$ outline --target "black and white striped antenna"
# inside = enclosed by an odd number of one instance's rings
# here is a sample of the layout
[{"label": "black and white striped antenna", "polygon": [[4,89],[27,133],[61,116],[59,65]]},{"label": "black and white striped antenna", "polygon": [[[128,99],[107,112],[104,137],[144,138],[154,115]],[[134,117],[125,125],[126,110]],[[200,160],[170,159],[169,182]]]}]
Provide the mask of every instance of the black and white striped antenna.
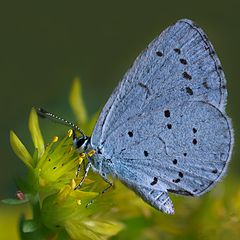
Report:
[{"label": "black and white striped antenna", "polygon": [[86,138],[86,136],[80,128],[76,125],[71,122],[68,121],[54,114],[47,111],[42,108],[35,108],[37,112],[38,115],[43,118],[47,118],[53,121],[54,122],[64,125],[69,126],[72,128],[73,128],[82,134],[83,137]]}]

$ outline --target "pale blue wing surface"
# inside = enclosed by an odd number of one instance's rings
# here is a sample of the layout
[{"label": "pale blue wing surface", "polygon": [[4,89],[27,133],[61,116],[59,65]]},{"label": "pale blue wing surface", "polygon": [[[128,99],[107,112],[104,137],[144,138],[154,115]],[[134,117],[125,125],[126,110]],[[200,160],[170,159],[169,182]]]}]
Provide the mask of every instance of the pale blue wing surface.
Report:
[{"label": "pale blue wing surface", "polygon": [[[232,143],[231,128],[227,118],[214,106],[207,103],[195,101],[169,107],[170,114],[169,118],[165,116],[165,110],[157,110],[150,112],[144,112],[137,116],[131,118],[123,125],[110,135],[105,142],[107,149],[103,148],[103,153],[112,160],[113,168],[120,179],[126,183],[137,184],[142,186],[174,192],[189,195],[201,195],[214,186],[218,180],[222,177],[226,170],[231,150]],[[154,185],[154,179],[157,179]]]},{"label": "pale blue wing surface", "polygon": [[142,108],[152,100],[155,102],[156,107],[164,107],[167,103],[177,101],[201,100],[212,104],[223,111],[227,93],[226,88],[224,74],[221,68],[220,62],[211,44],[202,30],[189,20],[180,20],[174,25],[168,28],[148,46],[146,50],[138,57],[131,68],[125,75],[123,79],[119,84],[105,106],[94,129],[92,141],[94,145],[99,145],[106,139],[109,132],[113,131],[119,125],[124,123],[128,117],[133,116],[140,112]]},{"label": "pale blue wing surface", "polygon": [[211,44],[202,30],[189,20],[181,20],[168,28],[148,46],[146,50],[137,58],[132,67],[126,74],[106,104],[95,127],[91,140],[92,147],[98,150],[99,155],[112,161],[103,161],[102,172],[107,169],[138,193],[145,200],[153,206],[167,213],[174,213],[171,201],[167,196],[167,191],[188,195],[201,195],[211,188],[224,175],[230,157],[233,144],[232,132],[229,119],[225,116],[224,109],[227,95],[225,78],[218,58]]}]

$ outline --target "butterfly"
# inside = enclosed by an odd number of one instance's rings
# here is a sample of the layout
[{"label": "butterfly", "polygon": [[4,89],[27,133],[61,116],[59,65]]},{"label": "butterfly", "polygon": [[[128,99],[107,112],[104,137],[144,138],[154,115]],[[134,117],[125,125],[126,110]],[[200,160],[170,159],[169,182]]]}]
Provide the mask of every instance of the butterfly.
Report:
[{"label": "butterfly", "polygon": [[[102,178],[112,186],[109,176],[116,177],[149,204],[155,208],[167,214],[174,214],[174,208],[169,193],[191,196],[200,196],[213,188],[226,172],[231,156],[233,145],[233,130],[231,126],[231,121],[227,116],[225,112],[227,93],[225,77],[220,62],[213,47],[203,30],[190,20],[183,19],[170,26],[151,42],[148,46],[137,58],[132,66],[124,76],[110,97],[103,109],[96,124],[91,137],[87,137],[80,128],[81,137],[73,136],[74,144],[79,151],[86,153],[93,151],[93,155],[89,156],[85,174],[78,188],[80,188],[90,168],[102,176]],[[38,109],[40,114],[52,118],[60,118],[42,109]]]}]

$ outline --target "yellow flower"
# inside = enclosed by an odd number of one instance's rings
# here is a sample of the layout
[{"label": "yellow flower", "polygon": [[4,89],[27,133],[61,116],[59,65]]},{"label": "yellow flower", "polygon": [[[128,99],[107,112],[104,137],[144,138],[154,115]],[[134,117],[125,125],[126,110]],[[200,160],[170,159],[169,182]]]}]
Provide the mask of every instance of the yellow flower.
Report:
[{"label": "yellow flower", "polygon": [[31,172],[31,177],[34,178],[34,184],[31,186],[37,191],[45,191],[49,192],[58,190],[66,184],[70,182],[75,176],[75,172],[79,163],[79,156],[77,152],[73,148],[71,133],[71,129],[66,136],[60,139],[55,136],[49,144],[45,147],[41,132],[39,126],[37,114],[34,108],[31,111],[29,119],[29,127],[35,149],[33,156],[32,157],[26,148],[17,136],[12,130],[10,133],[10,139],[11,145],[14,151],[19,158],[27,165]]},{"label": "yellow flower", "polygon": [[108,216],[104,216],[107,211],[107,205],[105,205],[105,209],[99,207],[97,203],[90,207],[86,208],[87,203],[88,203],[99,194],[95,192],[75,191],[74,188],[74,183],[73,186],[67,185],[60,190],[57,194],[54,194],[44,199],[42,206],[42,219],[44,224],[55,231],[65,230],[72,239],[105,239],[118,233],[123,228],[123,224],[113,220]]},{"label": "yellow flower", "polygon": [[24,163],[24,164],[30,168],[32,168],[33,161],[32,156],[31,156],[26,148],[21,141],[13,131],[10,131],[10,143],[12,147],[12,148],[15,153]]},{"label": "yellow flower", "polygon": [[70,92],[69,101],[72,109],[76,117],[77,121],[77,123],[82,125],[87,123],[87,112],[85,108],[82,96],[82,87],[79,78],[75,78],[73,81],[72,87]]},{"label": "yellow flower", "polygon": [[[27,166],[28,170],[26,177],[20,182],[21,190],[26,194],[33,209],[33,219],[24,222],[22,232],[34,233],[37,231],[47,238],[51,236],[56,239],[66,235],[72,239],[91,239],[100,240],[107,239],[122,230],[124,225],[115,220],[111,209],[111,204],[106,203],[112,201],[108,198],[100,198],[99,193],[93,190],[105,188],[104,181],[98,177],[93,180],[92,173],[85,179],[84,184],[80,190],[75,190],[76,185],[80,182],[83,172],[81,169],[80,176],[76,176],[76,171],[81,163],[83,166],[86,159],[86,154],[79,154],[75,149],[73,145],[72,136],[73,132],[70,129],[64,137],[60,137],[54,136],[49,144],[45,145],[39,126],[38,117],[34,108],[31,109],[29,120],[29,128],[35,149],[32,155],[13,131],[10,131],[10,141],[12,148],[16,154],[23,162]],[[95,202],[87,208],[85,207],[96,197]],[[75,81],[75,86],[80,90],[79,86]],[[81,122],[86,121],[82,117]]]}]

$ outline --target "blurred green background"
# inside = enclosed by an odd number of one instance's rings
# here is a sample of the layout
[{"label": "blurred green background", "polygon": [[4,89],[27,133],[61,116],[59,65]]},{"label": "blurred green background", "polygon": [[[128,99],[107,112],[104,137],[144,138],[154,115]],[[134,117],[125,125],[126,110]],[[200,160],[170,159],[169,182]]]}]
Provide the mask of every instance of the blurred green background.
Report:
[{"label": "blurred green background", "polygon": [[[233,120],[233,124],[235,131],[235,145],[232,162],[227,175],[235,175],[238,180],[240,164],[238,160],[239,150],[239,91],[240,87],[239,74],[240,39],[240,1],[218,1],[163,1],[159,0],[143,1],[136,0],[128,1],[82,1],[0,1],[0,79],[1,83],[0,102],[1,115],[0,134],[1,139],[0,150],[0,198],[4,198],[14,195],[15,191],[14,177],[23,173],[24,167],[11,150],[9,143],[9,129],[15,130],[22,140],[30,145],[27,124],[29,112],[32,106],[41,106],[70,120],[75,121],[68,103],[69,92],[73,78],[79,75],[83,86],[83,93],[87,108],[91,115],[102,107],[116,85],[136,57],[147,45],[156,36],[169,25],[181,18],[189,18],[193,20],[204,29],[214,46],[222,63],[228,82],[228,100],[227,111]],[[41,121],[41,125],[43,129],[44,136],[48,139],[54,134],[63,131],[61,127]]]}]

